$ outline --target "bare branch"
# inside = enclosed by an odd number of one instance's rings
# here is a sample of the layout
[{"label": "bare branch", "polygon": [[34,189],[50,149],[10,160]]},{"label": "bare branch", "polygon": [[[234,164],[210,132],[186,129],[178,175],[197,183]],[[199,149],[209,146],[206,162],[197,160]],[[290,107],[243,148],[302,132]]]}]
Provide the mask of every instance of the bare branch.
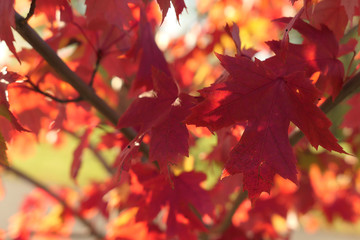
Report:
[{"label": "bare branch", "polygon": [[29,11],[27,15],[24,20],[27,22],[28,22],[28,21],[33,15],[35,11],[36,5],[36,0],[32,0],[31,3]]},{"label": "bare branch", "polygon": [[48,187],[29,176],[12,166],[7,166],[1,163],[0,164],[1,166],[9,172],[10,172],[25,180],[26,181],[43,190],[50,196],[60,203],[64,208],[71,212],[74,216],[78,218],[80,222],[81,222],[88,228],[92,235],[93,235],[98,239],[104,239],[104,234],[95,229],[93,225],[86,219],[81,215],[79,211],[72,207],[67,203],[59,196],[54,192],[48,188]]}]

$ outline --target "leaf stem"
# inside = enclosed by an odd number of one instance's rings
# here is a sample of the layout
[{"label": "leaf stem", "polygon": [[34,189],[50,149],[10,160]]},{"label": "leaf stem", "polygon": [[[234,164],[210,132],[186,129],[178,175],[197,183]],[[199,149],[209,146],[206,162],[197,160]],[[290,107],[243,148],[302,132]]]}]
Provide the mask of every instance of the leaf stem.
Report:
[{"label": "leaf stem", "polygon": [[71,212],[71,214],[78,218],[78,220],[83,223],[82,224],[88,228],[92,235],[93,235],[98,239],[104,239],[104,235],[97,230],[95,228],[89,221],[82,216],[80,212],[72,207],[67,203],[59,196],[54,192],[50,190],[50,189],[40,182],[34,179],[28,175],[19,170],[12,166],[7,166],[1,163],[0,164],[0,165],[8,171],[16,175],[26,181],[43,190],[50,196],[60,203],[64,208]]}]

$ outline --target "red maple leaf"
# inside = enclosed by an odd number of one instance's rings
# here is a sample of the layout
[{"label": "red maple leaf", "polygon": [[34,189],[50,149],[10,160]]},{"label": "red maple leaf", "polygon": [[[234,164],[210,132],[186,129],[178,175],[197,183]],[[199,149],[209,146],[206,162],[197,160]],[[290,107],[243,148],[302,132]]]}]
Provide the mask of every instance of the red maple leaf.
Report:
[{"label": "red maple leaf", "polygon": [[344,220],[348,222],[355,223],[359,218],[357,207],[358,204],[360,200],[360,196],[357,191],[351,190],[340,190],[336,192],[336,199],[329,203],[325,202],[323,203],[322,207],[324,214],[329,222],[333,222],[335,218],[339,216]]},{"label": "red maple leaf", "polygon": [[104,1],[94,0],[86,0],[86,6],[87,6],[85,15],[86,15],[89,24],[95,27],[99,27],[101,29],[105,24],[105,26],[109,24],[114,25],[120,29],[123,29],[124,26],[128,26],[130,21],[133,19],[128,3],[137,3],[137,0],[123,0],[119,1],[115,0],[108,0]]},{"label": "red maple leaf", "polygon": [[135,138],[124,153],[123,160],[127,159],[132,149],[136,148],[143,136],[147,133],[151,136],[150,145],[150,161],[158,161],[161,167],[166,166],[167,162],[175,162],[179,156],[187,156],[189,147],[188,142],[188,130],[183,122],[186,116],[190,114],[190,109],[193,105],[193,98],[186,94],[179,94],[177,86],[172,78],[161,72],[153,68],[154,89],[139,96],[131,105],[119,120],[118,125],[119,128],[130,127],[135,127],[139,130],[137,139]]},{"label": "red maple leaf", "polygon": [[89,137],[93,130],[93,129],[94,128],[90,127],[86,129],[85,133],[81,136],[80,140],[80,144],[78,146],[75,150],[73,154],[73,159],[71,167],[71,171],[70,174],[72,179],[76,180],[76,178],[82,162],[82,158],[83,152],[88,146],[89,142]]},{"label": "red maple leaf", "polygon": [[250,199],[255,199],[263,191],[269,192],[272,185],[274,175],[278,174],[297,183],[296,160],[288,139],[288,128],[291,121],[303,131],[312,145],[316,148],[320,145],[330,151],[344,152],[336,139],[329,130],[331,123],[315,104],[320,92],[314,87],[309,79],[305,77],[303,72],[295,72],[288,74],[286,68],[282,68],[283,63],[281,58],[277,56],[272,57],[269,61],[262,62],[256,59],[254,63],[246,57],[233,57],[217,55],[223,66],[232,76],[223,82],[215,84],[200,91],[204,101],[194,108],[192,114],[187,119],[187,123],[207,127],[212,131],[237,123],[247,121],[247,126],[239,142],[230,153],[230,157],[226,165],[223,175],[240,173],[244,174],[244,190],[248,190]]},{"label": "red maple leaf", "polygon": [[14,3],[14,0],[4,0],[0,1],[0,40],[1,40],[5,41],[8,47],[20,63],[20,60],[16,53],[15,46],[14,48],[13,42],[15,41],[11,30],[11,27],[15,27],[15,16],[13,7]]},{"label": "red maple leaf", "polygon": [[249,240],[258,239],[255,237],[249,237],[244,230],[240,228],[233,225],[233,223],[231,223],[231,224],[222,234],[222,236],[217,240],[230,240],[228,239],[235,240]]},{"label": "red maple leaf", "polygon": [[52,22],[56,20],[56,11],[59,10],[60,12],[60,19],[63,21],[71,21],[73,17],[72,10],[68,0],[37,0],[36,2],[35,13],[41,12],[45,13],[50,22]]},{"label": "red maple leaf", "polygon": [[[332,31],[328,29],[325,25],[322,25],[320,30],[319,30],[299,19],[294,23],[293,28],[295,29],[303,35],[305,39],[304,43],[300,45],[288,43],[287,60],[288,67],[287,65],[288,72],[291,72],[305,70],[308,77],[309,76],[316,71],[321,71],[321,76],[317,83],[318,88],[323,91],[328,90],[333,97],[336,97],[342,88],[344,75],[344,67],[341,61],[336,59],[344,53],[339,51],[339,45]],[[274,41],[268,42],[268,44],[276,54],[281,54],[281,43]],[[289,23],[292,18],[283,18],[275,20],[278,22]]]},{"label": "red maple leaf", "polygon": [[351,110],[344,116],[344,120],[343,121],[342,126],[345,127],[356,129],[359,129],[360,127],[360,121],[359,123],[360,115],[360,94],[355,94],[348,102],[348,103],[351,107]]},{"label": "red maple leaf", "polygon": [[170,7],[170,1],[173,5],[175,9],[176,15],[179,22],[179,16],[186,7],[184,0],[162,0],[157,0],[158,3],[162,12],[162,20],[163,22],[167,14],[168,10]]},{"label": "red maple leaf", "polygon": [[[168,176],[160,174],[154,166],[149,164],[135,164],[132,169],[132,187],[142,188],[144,190],[140,193],[133,193],[132,200],[138,200],[139,210],[136,217],[138,221],[148,221],[154,219],[159,213],[162,208],[168,207],[168,213],[166,221],[167,228],[166,232],[168,236],[172,236],[176,235],[193,237],[192,230],[199,229],[206,232],[206,229],[197,215],[196,212],[202,216],[206,214],[212,215],[213,205],[208,192],[200,187],[200,183],[206,179],[206,175],[202,173],[190,172],[184,172],[178,176],[174,176],[170,183]],[[183,237],[179,239],[186,239]]]},{"label": "red maple leaf", "polygon": [[241,42],[239,34],[240,34],[239,29],[239,27],[234,23],[231,27],[227,24],[226,23],[225,29],[226,33],[231,37],[236,47],[237,51],[236,57],[237,56],[247,56],[250,58],[254,56],[255,55],[257,51],[251,48],[242,48],[241,46]]},{"label": "red maple leaf", "polygon": [[[322,2],[316,3],[312,11],[312,7],[311,1],[308,1],[307,5],[310,10],[304,15],[310,18],[309,19],[311,24],[317,27],[322,25],[326,25],[330,29],[333,31],[337,39],[343,38],[345,28],[346,28],[348,21],[348,17],[344,7],[340,0],[323,0]],[[356,1],[352,0],[350,1]]]},{"label": "red maple leaf", "polygon": [[153,81],[151,72],[153,67],[158,69],[170,76],[171,74],[167,63],[162,52],[158,47],[154,39],[154,36],[150,24],[147,20],[145,14],[142,12],[140,19],[139,28],[139,33],[138,38],[132,49],[128,54],[129,56],[136,57],[138,56],[140,59],[139,68],[135,79],[131,87],[129,95],[136,96],[140,92],[151,90],[153,87]]},{"label": "red maple leaf", "polygon": [[20,124],[14,115],[10,110],[10,106],[7,95],[7,89],[8,85],[24,79],[22,76],[14,72],[6,71],[6,67],[0,72],[0,115],[8,119],[12,124],[15,129],[19,131],[28,131],[20,125]]},{"label": "red maple leaf", "polygon": [[[242,223],[240,223],[240,227],[246,231],[250,229],[256,235],[265,236],[263,235],[269,236],[270,239],[278,239],[280,238],[279,234],[276,230],[273,223],[273,219],[274,215],[283,216],[281,217],[286,218],[290,207],[290,203],[288,199],[284,198],[280,195],[276,195],[276,196],[268,198],[260,198],[253,207],[253,208],[249,210],[248,215],[248,220]],[[258,237],[254,239],[259,239]]]},{"label": "red maple leaf", "polygon": [[360,1],[358,0],[349,1],[347,0],[341,0],[341,5],[344,6],[346,13],[348,17],[349,21],[351,21],[355,14],[355,9],[360,7]]},{"label": "red maple leaf", "polygon": [[[215,145],[213,149],[209,154],[207,157],[208,160],[214,160],[222,162],[226,162],[228,158],[228,154],[231,150],[236,144],[239,140],[239,129],[228,127],[230,128],[223,128],[219,130],[216,132],[218,141],[217,140],[217,145]],[[241,128],[240,126],[237,127]]]},{"label": "red maple leaf", "polygon": [[84,197],[81,202],[80,209],[80,213],[81,211],[84,215],[88,210],[97,209],[107,220],[109,216],[108,202],[106,201],[104,196],[108,193],[109,193],[109,190],[113,188],[112,184],[93,183],[90,187],[85,189],[84,193]]}]

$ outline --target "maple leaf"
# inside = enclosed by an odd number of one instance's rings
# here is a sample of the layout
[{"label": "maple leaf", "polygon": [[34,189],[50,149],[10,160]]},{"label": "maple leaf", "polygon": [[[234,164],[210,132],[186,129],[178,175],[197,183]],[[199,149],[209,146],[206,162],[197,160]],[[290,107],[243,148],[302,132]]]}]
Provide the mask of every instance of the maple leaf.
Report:
[{"label": "maple leaf", "polygon": [[[109,212],[107,208],[108,206],[108,202],[104,200],[104,195],[108,193],[110,188],[105,184],[93,183],[91,187],[85,193],[86,197],[82,200],[80,210],[80,212],[84,213],[88,210],[94,209],[98,209],[101,214],[102,214],[107,220],[109,216]],[[110,187],[112,187],[111,184]]]},{"label": "maple leaf", "polygon": [[235,227],[232,222],[231,224],[222,234],[220,238],[217,239],[220,240],[226,240],[230,239],[239,240],[248,240],[257,239],[254,237],[249,237],[244,230],[238,227]]},{"label": "maple leaf", "polygon": [[[315,5],[314,9],[311,13],[307,13],[307,16],[309,16],[310,22],[313,25],[317,26],[325,25],[334,32],[337,39],[341,39],[344,35],[344,31],[348,22],[347,14],[344,7],[341,3],[341,0],[323,0]],[[350,0],[353,1],[355,0]]]},{"label": "maple leaf", "polygon": [[105,25],[109,24],[114,25],[120,29],[126,26],[129,26],[129,23],[133,18],[131,11],[128,5],[130,3],[136,3],[138,0],[120,0],[122,1],[114,0],[108,0],[104,1],[94,0],[86,0],[85,4],[87,6],[85,15],[86,15],[89,25],[95,27],[99,27],[100,29]]},{"label": "maple leaf", "polygon": [[136,217],[138,221],[148,221],[154,219],[163,207],[168,207],[168,213],[166,221],[167,229],[166,231],[168,236],[180,235],[181,236],[192,236],[187,232],[193,229],[197,229],[206,230],[201,222],[194,212],[195,209],[202,217],[205,214],[212,215],[213,206],[208,192],[200,187],[200,183],[206,179],[206,175],[202,173],[190,172],[185,172],[172,178],[171,184],[168,177],[159,173],[153,165],[145,164],[135,164],[132,169],[132,187],[139,185],[144,190],[138,195],[131,196],[139,200],[139,210]]},{"label": "maple leaf", "polygon": [[295,193],[293,193],[292,199],[295,209],[300,213],[304,214],[311,210],[315,203],[315,198],[313,189],[311,185],[308,173],[306,171],[302,171],[300,180],[299,187]]},{"label": "maple leaf", "polygon": [[359,7],[360,7],[360,1],[358,0],[350,0],[352,1],[346,0],[341,0],[341,5],[344,6],[345,10],[349,20],[351,21],[353,18],[355,14],[355,9]]},{"label": "maple leaf", "polygon": [[110,240],[142,239],[153,240],[166,239],[164,233],[157,229],[156,225],[154,224],[143,221],[141,222],[136,221],[135,217],[137,212],[137,207],[122,210],[118,216],[108,224],[107,229],[108,235]]},{"label": "maple leaf", "polygon": [[90,127],[86,129],[85,133],[81,136],[79,145],[75,150],[73,154],[73,159],[71,167],[71,174],[70,172],[71,178],[75,180],[78,174],[82,161],[82,155],[85,148],[88,147],[89,141],[89,136],[92,132],[93,128]]},{"label": "maple leaf", "polygon": [[303,72],[288,73],[281,68],[282,62],[281,58],[277,56],[272,57],[269,61],[261,62],[257,59],[253,62],[245,57],[233,57],[217,55],[225,69],[229,72],[231,77],[226,80],[199,91],[204,99],[200,104],[193,108],[192,114],[187,118],[186,123],[207,127],[212,131],[247,120],[247,126],[239,142],[230,153],[230,157],[225,167],[223,175],[240,173],[244,174],[244,190],[248,190],[250,199],[255,199],[263,191],[269,192],[276,173],[283,177],[297,183],[296,160],[288,139],[288,128],[291,121],[301,129],[315,148],[320,145],[330,151],[344,152],[338,144],[336,139],[329,130],[331,123],[315,104],[318,96],[319,92],[305,76]]},{"label": "maple leaf", "polygon": [[[284,198],[280,195],[275,195],[277,196],[266,198],[260,198],[253,207],[249,210],[248,215],[248,220],[240,224],[240,227],[245,230],[252,229],[255,235],[265,235],[270,237],[270,239],[276,239],[280,238],[279,232],[277,231],[273,222],[274,215],[280,216],[285,219],[288,213],[290,207],[290,203],[287,198]],[[254,239],[259,239],[258,237]]]},{"label": "maple leaf", "polygon": [[357,205],[360,201],[360,197],[358,193],[356,191],[355,193],[350,191],[338,191],[336,194],[336,199],[331,203],[325,203],[322,207],[324,213],[326,217],[329,222],[333,222],[334,219],[339,216],[344,220],[349,222],[354,223],[359,219],[359,216],[357,212]]},{"label": "maple leaf", "polygon": [[[305,70],[308,77],[316,71],[321,71],[321,76],[317,83],[317,87],[321,90],[324,91],[328,90],[332,97],[335,98],[342,88],[344,75],[344,67],[341,61],[336,59],[344,53],[339,51],[339,45],[332,31],[328,29],[325,25],[322,25],[320,30],[317,29],[300,19],[297,19],[292,27],[303,35],[306,41],[300,45],[288,43],[287,60],[286,58],[288,72],[291,72]],[[267,43],[276,54],[281,54],[281,44],[275,41],[267,42]],[[291,18],[281,18],[274,21],[286,23],[291,22]]]},{"label": "maple leaf", "polygon": [[226,33],[232,38],[237,50],[237,52],[236,56],[246,56],[250,58],[254,56],[255,55],[257,51],[251,48],[247,49],[245,48],[241,48],[241,41],[239,36],[240,32],[239,33],[239,28],[234,22],[231,28],[228,24],[226,24],[225,29]]},{"label": "maple leaf", "polygon": [[344,120],[343,121],[342,126],[345,127],[356,129],[358,129],[360,128],[360,124],[358,120],[360,119],[360,94],[355,94],[348,102],[348,103],[351,107],[351,110],[344,116]]},{"label": "maple leaf", "polygon": [[4,40],[6,43],[9,49],[14,55],[17,59],[20,62],[19,56],[18,58],[13,42],[15,41],[11,30],[11,27],[15,27],[15,15],[13,7],[14,3],[14,0],[4,0],[0,1],[0,40]]},{"label": "maple leaf", "polygon": [[73,17],[72,10],[68,0],[37,0],[36,3],[35,12],[36,14],[40,12],[41,12],[45,13],[50,22],[54,22],[56,19],[56,11],[60,9],[60,20],[65,21],[71,21]]},{"label": "maple leaf", "polygon": [[147,91],[153,89],[152,68],[157,68],[165,73],[170,76],[171,74],[167,63],[162,52],[158,47],[154,39],[150,23],[148,22],[144,13],[142,12],[140,19],[139,34],[138,38],[132,49],[128,55],[134,57],[138,55],[140,56],[140,61],[138,71],[135,79],[132,84],[129,94],[131,96],[135,96],[140,92]]},{"label": "maple leaf", "polygon": [[6,71],[6,68],[3,68],[0,73],[0,115],[4,117],[9,120],[15,129],[19,131],[28,131],[20,125],[20,124],[16,118],[10,110],[10,106],[7,95],[7,89],[8,85],[24,79],[22,76],[14,72]]},{"label": "maple leaf", "polygon": [[167,14],[168,10],[170,7],[170,1],[173,5],[174,6],[178,22],[179,20],[179,16],[186,7],[184,0],[161,0],[157,0],[157,1],[162,12],[162,22],[163,22]]},{"label": "maple leaf", "polygon": [[[228,154],[231,150],[236,144],[239,140],[237,136],[241,135],[240,134],[235,135],[234,130],[236,129],[228,128],[222,128],[216,132],[217,138],[217,145],[215,145],[213,149],[206,158],[210,160],[216,160],[222,162],[226,162],[228,158]],[[239,131],[235,132],[239,133]]]},{"label": "maple leaf", "polygon": [[[348,184],[344,186],[339,186],[339,184],[329,184],[336,176],[331,168],[327,168],[324,173],[320,169],[318,165],[312,165],[309,174],[312,186],[315,194],[319,203],[323,210],[325,215],[330,223],[333,221],[336,215],[341,216],[345,220],[351,222],[355,222],[359,218],[358,211],[356,206],[360,199],[359,193],[355,190],[347,186]],[[353,183],[350,183],[351,186]]]},{"label": "maple leaf", "polygon": [[138,143],[141,141],[144,134],[149,133],[151,137],[150,144],[150,161],[158,161],[161,166],[165,166],[168,161],[174,162],[181,156],[188,156],[188,131],[183,121],[188,114],[190,114],[190,109],[193,105],[193,98],[186,94],[179,94],[177,87],[172,78],[153,68],[154,90],[140,95],[131,105],[119,120],[118,127],[122,128],[131,126],[139,129],[138,133],[138,137],[133,140],[124,154],[123,158],[127,159],[133,152],[134,147],[138,147]]}]

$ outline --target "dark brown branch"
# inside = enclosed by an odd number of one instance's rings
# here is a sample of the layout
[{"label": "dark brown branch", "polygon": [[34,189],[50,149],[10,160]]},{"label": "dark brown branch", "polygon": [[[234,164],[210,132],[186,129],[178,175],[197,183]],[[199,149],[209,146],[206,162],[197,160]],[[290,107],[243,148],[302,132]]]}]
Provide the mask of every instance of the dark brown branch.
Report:
[{"label": "dark brown branch", "polygon": [[36,5],[36,0],[32,0],[31,3],[29,11],[27,15],[24,20],[27,22],[28,22],[28,21],[33,15],[35,11]]},{"label": "dark brown branch", "polygon": [[7,166],[1,163],[0,164],[1,166],[9,172],[10,172],[25,180],[26,181],[43,190],[50,196],[60,203],[66,210],[70,211],[72,215],[73,215],[84,225],[89,229],[90,233],[98,239],[104,239],[104,235],[94,228],[94,226],[86,219],[80,214],[80,212],[72,207],[67,203],[59,196],[54,192],[48,188],[48,187],[29,176],[12,166]]},{"label": "dark brown branch", "polygon": [[[118,114],[102,99],[97,95],[91,87],[90,87],[76,74],[63,62],[52,48],[28,25],[23,17],[15,11],[16,31],[39,53],[55,71],[63,80],[67,82],[78,91],[79,95],[85,100],[89,102],[94,107],[113,124],[116,125],[119,118]],[[134,139],[137,134],[133,129],[128,128],[124,128],[120,131],[129,139]],[[144,155],[148,157],[148,146],[142,143],[140,148]]]}]

